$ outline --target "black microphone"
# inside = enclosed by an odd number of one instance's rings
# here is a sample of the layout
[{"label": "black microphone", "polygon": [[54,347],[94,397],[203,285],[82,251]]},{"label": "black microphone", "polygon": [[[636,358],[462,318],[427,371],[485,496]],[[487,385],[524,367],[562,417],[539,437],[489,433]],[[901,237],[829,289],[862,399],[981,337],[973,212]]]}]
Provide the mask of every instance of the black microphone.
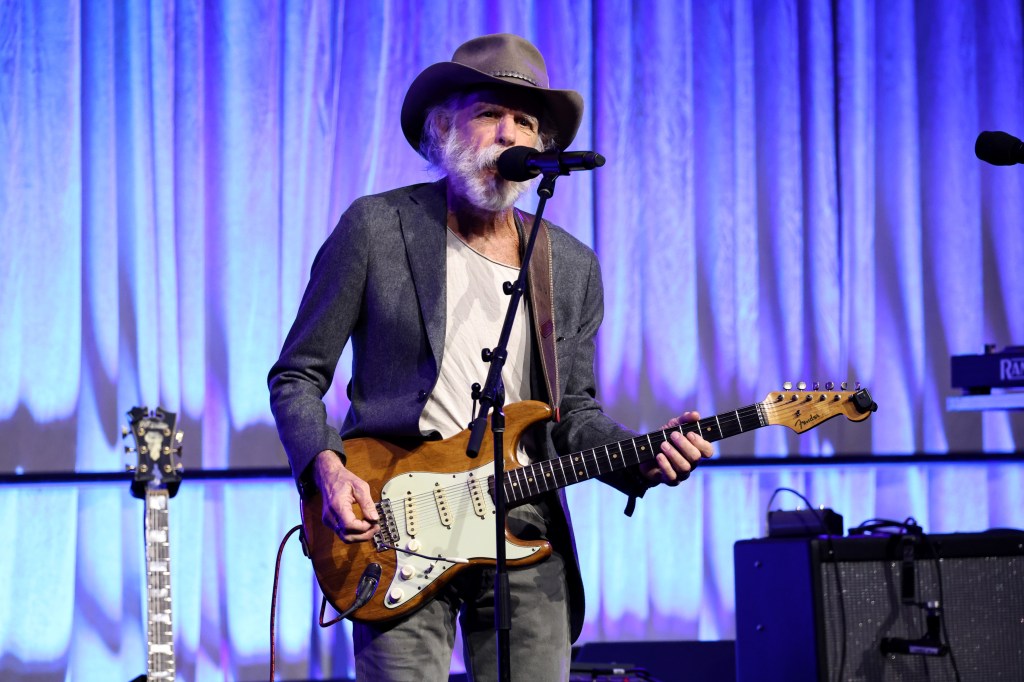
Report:
[{"label": "black microphone", "polygon": [[1024,163],[1024,142],[1017,138],[1007,133],[999,131],[985,131],[980,133],[976,141],[975,152],[978,159],[994,165],[1006,166]]},{"label": "black microphone", "polygon": [[533,148],[524,146],[514,146],[502,153],[497,160],[497,172],[508,181],[527,181],[539,175],[552,173],[562,175],[566,175],[573,171],[590,170],[604,165],[606,159],[596,152],[588,151],[564,152],[540,152]]}]

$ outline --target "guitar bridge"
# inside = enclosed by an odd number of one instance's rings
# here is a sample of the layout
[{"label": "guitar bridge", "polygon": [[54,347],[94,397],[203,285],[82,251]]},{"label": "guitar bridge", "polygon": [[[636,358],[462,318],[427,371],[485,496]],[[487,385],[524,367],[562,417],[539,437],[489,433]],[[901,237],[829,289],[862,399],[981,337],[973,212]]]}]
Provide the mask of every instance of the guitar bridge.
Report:
[{"label": "guitar bridge", "polygon": [[385,499],[375,505],[380,519],[380,531],[373,535],[373,540],[376,547],[377,551],[383,551],[391,547],[397,546],[401,539],[391,506],[390,501]]}]

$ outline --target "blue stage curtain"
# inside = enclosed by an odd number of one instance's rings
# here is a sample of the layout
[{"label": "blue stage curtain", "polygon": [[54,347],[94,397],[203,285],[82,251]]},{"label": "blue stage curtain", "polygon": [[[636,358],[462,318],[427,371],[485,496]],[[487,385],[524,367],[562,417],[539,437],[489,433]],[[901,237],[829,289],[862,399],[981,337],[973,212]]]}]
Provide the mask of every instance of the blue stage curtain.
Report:
[{"label": "blue stage curtain", "polygon": [[[505,31],[531,38],[546,56],[554,85],[583,92],[588,108],[574,147],[599,150],[609,161],[603,169],[562,179],[546,215],[597,250],[604,273],[607,307],[597,362],[601,398],[611,414],[635,429],[652,429],[685,408],[709,415],[758,401],[785,381],[861,381],[881,407],[866,423],[831,422],[802,436],[774,427],[718,444],[720,456],[1016,452],[1024,441],[1021,418],[1006,412],[949,413],[950,356],[1024,341],[1024,241],[1018,236],[1024,177],[1019,169],[983,166],[972,153],[979,130],[1024,131],[1024,19],[1020,0],[907,2],[531,0],[492,2],[280,2],[242,0],[105,2],[7,0],[0,10],[0,472],[111,471],[123,465],[118,425],[131,405],[160,405],[180,414],[188,467],[282,466],[285,461],[268,408],[265,376],[291,323],[317,248],[355,197],[434,177],[401,136],[398,112],[414,75],[478,34]],[[596,483],[570,490],[589,600],[585,640],[734,637],[731,543],[761,533],[764,506],[776,485],[795,486],[853,520],[913,516],[932,532],[1024,525],[1024,476],[1018,466],[877,467],[699,472],[681,488],[652,490],[631,520],[621,516],[622,496]],[[128,679],[145,669],[141,505],[119,486],[83,484],[43,488],[14,484],[0,489],[0,677],[87,680]],[[276,542],[298,519],[298,497],[289,483],[186,483],[171,508],[179,679],[249,679],[265,675],[270,582]],[[286,563],[279,652],[286,677],[348,674],[351,654],[345,627],[323,632],[313,624],[318,593],[302,556]],[[346,350],[327,404],[340,424],[350,361]]]}]

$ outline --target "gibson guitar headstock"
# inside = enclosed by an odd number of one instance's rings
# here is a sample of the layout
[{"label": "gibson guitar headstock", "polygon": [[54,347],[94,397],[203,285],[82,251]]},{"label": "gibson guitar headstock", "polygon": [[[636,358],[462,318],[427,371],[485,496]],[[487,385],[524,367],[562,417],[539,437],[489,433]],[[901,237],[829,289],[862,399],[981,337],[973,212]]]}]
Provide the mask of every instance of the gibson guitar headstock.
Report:
[{"label": "gibson guitar headstock", "polygon": [[180,461],[174,461],[174,455],[180,458],[183,433],[175,430],[176,414],[159,408],[149,411],[147,407],[134,407],[128,413],[129,425],[122,428],[122,436],[126,438],[129,434],[134,438],[135,447],[125,446],[125,453],[137,453],[137,464],[128,464],[127,469],[135,473],[131,488],[133,496],[144,499],[146,488],[166,488],[172,498],[180,485],[183,467]]}]

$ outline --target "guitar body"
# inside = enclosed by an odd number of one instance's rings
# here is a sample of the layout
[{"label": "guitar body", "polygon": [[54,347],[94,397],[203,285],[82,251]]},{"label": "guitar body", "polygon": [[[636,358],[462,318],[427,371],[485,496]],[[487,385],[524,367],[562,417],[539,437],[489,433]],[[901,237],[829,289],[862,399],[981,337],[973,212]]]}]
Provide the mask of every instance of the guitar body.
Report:
[{"label": "guitar body", "polygon": [[[372,563],[378,563],[383,571],[375,596],[353,614],[354,621],[372,622],[390,620],[416,611],[466,567],[495,564],[495,507],[489,486],[493,478],[493,442],[488,432],[476,459],[466,456],[469,430],[442,441],[414,441],[410,446],[369,438],[345,440],[346,466],[368,483],[381,517],[381,531],[372,541],[346,544],[322,520],[322,499],[319,492],[302,503],[303,532],[321,591],[339,612],[352,604],[362,573]],[[503,437],[505,471],[522,468],[514,455],[522,434],[530,426],[551,416],[547,404],[526,400],[506,407],[506,430]],[[548,541],[520,541],[506,530],[507,565],[526,566],[546,558],[552,552]],[[418,553],[410,554],[393,547]]]}]

